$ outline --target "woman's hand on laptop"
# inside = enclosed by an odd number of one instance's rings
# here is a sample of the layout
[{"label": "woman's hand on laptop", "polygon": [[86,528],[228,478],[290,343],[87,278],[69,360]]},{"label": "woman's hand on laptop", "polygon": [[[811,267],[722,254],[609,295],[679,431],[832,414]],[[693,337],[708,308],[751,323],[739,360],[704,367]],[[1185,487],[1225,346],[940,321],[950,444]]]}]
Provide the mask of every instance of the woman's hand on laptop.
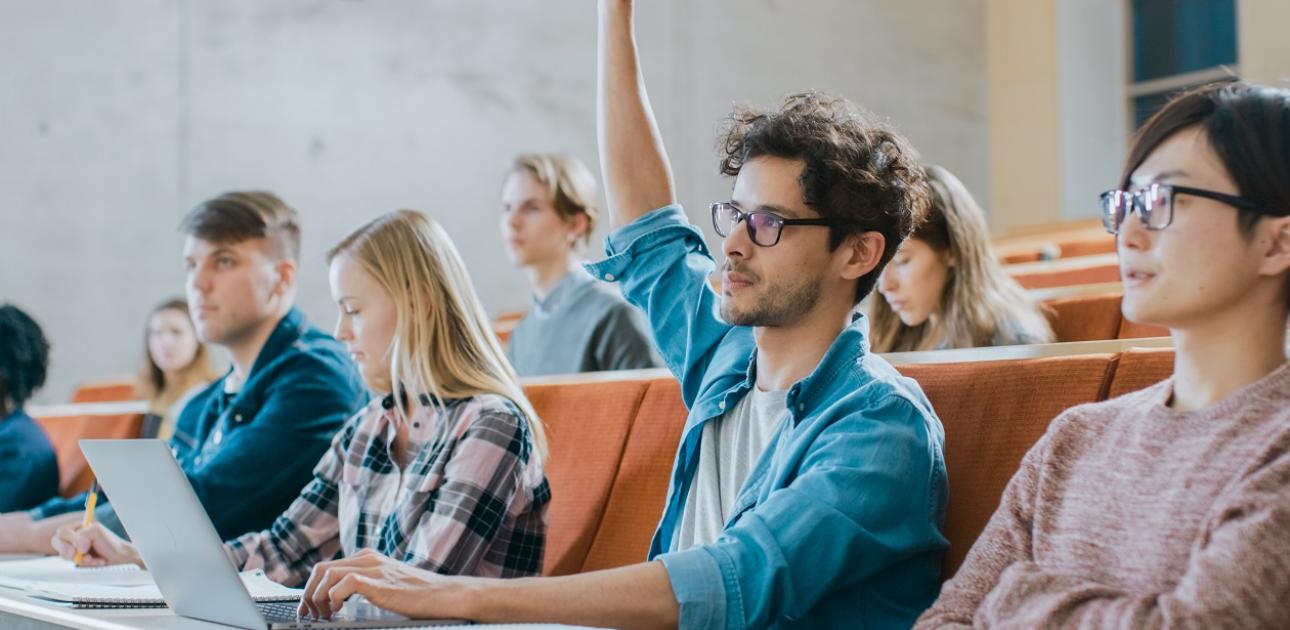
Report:
[{"label": "woman's hand on laptop", "polygon": [[314,566],[300,602],[299,615],[326,620],[340,610],[346,600],[355,595],[361,595],[377,607],[416,619],[449,618],[470,618],[469,585],[474,579],[439,574],[414,567],[382,555],[370,549],[365,549],[351,557],[335,561],[321,562]]},{"label": "woman's hand on laptop", "polygon": [[82,555],[79,566],[90,567],[133,563],[143,568],[143,563],[135,546],[119,537],[98,523],[93,523],[87,526],[79,523],[60,527],[55,533],[51,541],[54,550],[63,558],[73,560],[79,551]]}]

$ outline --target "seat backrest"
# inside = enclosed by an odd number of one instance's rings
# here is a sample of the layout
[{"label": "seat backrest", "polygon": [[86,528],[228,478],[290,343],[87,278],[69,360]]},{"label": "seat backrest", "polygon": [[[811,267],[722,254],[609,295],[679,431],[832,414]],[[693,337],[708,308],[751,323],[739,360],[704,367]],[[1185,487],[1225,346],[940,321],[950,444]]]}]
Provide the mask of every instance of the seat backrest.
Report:
[{"label": "seat backrest", "polygon": [[93,479],[93,473],[79,447],[79,439],[130,439],[140,437],[144,416],[140,413],[121,413],[117,414],[90,414],[35,417],[36,422],[44,429],[53,444],[58,462],[60,478],[60,495],[73,496],[88,489]]},{"label": "seat backrest", "polygon": [[942,579],[951,577],[997,507],[1003,491],[1025,455],[1055,417],[1070,406],[1102,399],[1114,364],[1114,354],[1106,353],[1048,358],[935,364],[897,365],[897,369],[918,381],[941,419],[946,433],[945,457],[950,484],[950,494],[944,532],[951,545],[943,561]]},{"label": "seat backrest", "polygon": [[1013,278],[1025,289],[1034,289],[1085,284],[1112,282],[1120,279],[1118,263],[1105,263],[1086,266],[1054,266],[1050,269],[1033,269],[1012,274]]},{"label": "seat backrest", "polygon": [[1131,348],[1121,353],[1107,393],[1107,397],[1115,397],[1147,387],[1169,377],[1173,373],[1174,348]]},{"label": "seat backrest", "polygon": [[134,400],[136,396],[137,382],[131,379],[118,379],[92,382],[79,385],[74,391],[71,402],[76,403],[118,402]]},{"label": "seat backrest", "polygon": [[1160,337],[1165,337],[1170,335],[1169,328],[1154,324],[1144,324],[1136,323],[1126,318],[1122,317],[1119,329],[1117,333],[1117,338],[1122,339],[1130,339]]},{"label": "seat backrest", "polygon": [[1122,295],[1118,294],[1103,294],[1068,297],[1045,301],[1043,305],[1057,342],[1092,341],[1116,339],[1120,331],[1122,317],[1120,307]]},{"label": "seat backrest", "polygon": [[1062,258],[1068,258],[1116,252],[1116,238],[1107,232],[1099,235],[1082,235],[1056,239],[1059,246]]},{"label": "seat backrest", "polygon": [[582,570],[589,571],[617,567],[645,561],[652,535],[662,515],[672,468],[688,412],[682,400],[679,383],[668,376],[651,380],[632,427],[627,447],[619,467],[604,515]]},{"label": "seat backrest", "polygon": [[524,391],[545,425],[549,446],[549,458],[546,463],[546,471],[553,498],[548,508],[548,532],[543,572],[548,575],[566,575],[579,571],[599,527],[635,415],[647,388],[647,381],[578,382],[526,385]]}]

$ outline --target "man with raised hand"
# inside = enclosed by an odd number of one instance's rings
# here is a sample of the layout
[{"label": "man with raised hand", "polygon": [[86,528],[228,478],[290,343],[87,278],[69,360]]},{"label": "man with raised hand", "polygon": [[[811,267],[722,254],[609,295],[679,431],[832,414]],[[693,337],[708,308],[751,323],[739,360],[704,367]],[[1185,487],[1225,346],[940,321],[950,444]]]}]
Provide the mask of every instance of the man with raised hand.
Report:
[{"label": "man with raised hand", "polygon": [[630,0],[601,0],[598,132],[608,200],[616,230],[608,236],[607,259],[588,268],[602,280],[619,283],[627,299],[644,310],[662,357],[679,380],[689,412],[661,521],[645,563],[573,576],[511,580],[466,579],[428,574],[372,553],[316,567],[306,589],[301,612],[326,616],[356,593],[379,606],[415,616],[462,617],[483,621],[548,621],[614,627],[734,628],[776,626],[907,628],[936,595],[945,540],[939,530],[947,495],[942,426],[918,386],[867,350],[865,319],[852,319],[853,306],[869,292],[928,198],[924,175],[909,144],[892,130],[871,122],[846,101],[807,93],[789,97],[779,112],[736,111],[723,141],[722,171],[735,177],[731,201],[711,204],[711,216],[725,255],[720,296],[705,284],[715,265],[702,238],[677,205],[670,170],[643,86],[635,47]]}]

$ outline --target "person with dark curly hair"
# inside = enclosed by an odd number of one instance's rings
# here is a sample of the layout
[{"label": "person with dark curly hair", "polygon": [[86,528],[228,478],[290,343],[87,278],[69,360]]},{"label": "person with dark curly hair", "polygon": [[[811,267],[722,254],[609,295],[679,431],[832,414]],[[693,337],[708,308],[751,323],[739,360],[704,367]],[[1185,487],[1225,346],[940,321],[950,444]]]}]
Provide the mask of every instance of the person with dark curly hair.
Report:
[{"label": "person with dark curly hair", "polygon": [[683,430],[669,491],[646,563],[570,576],[498,580],[431,574],[375,553],[316,565],[302,598],[303,612],[327,616],[352,594],[412,617],[461,617],[482,621],[546,621],[606,627],[742,628],[770,626],[908,628],[936,596],[946,539],[940,531],[947,497],[943,428],[919,386],[867,349],[867,319],[851,317],[929,201],[924,171],[908,141],[843,99],[808,93],[790,96],[778,111],[736,110],[725,137],[721,171],[734,178],[732,196],[708,208],[724,254],[720,293],[706,282],[717,266],[703,238],[677,203],[670,168],[643,87],[633,33],[631,0],[601,0],[599,110],[601,162],[614,231],[607,237],[607,259],[587,267],[600,280],[618,283],[627,300],[643,310],[661,355],[679,381],[690,414]]},{"label": "person with dark curly hair", "polygon": [[55,452],[46,434],[24,410],[24,405],[45,382],[48,364],[49,344],[38,324],[18,307],[7,304],[0,307],[0,419],[0,481],[0,513],[30,508],[56,495],[58,491],[59,474]]}]

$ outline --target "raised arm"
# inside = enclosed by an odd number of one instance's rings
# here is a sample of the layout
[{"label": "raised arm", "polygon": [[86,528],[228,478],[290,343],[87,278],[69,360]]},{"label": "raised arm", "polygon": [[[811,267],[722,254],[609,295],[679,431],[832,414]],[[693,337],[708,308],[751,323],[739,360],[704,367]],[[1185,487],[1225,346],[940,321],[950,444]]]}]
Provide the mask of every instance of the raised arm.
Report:
[{"label": "raised arm", "polygon": [[669,162],[650,106],[639,63],[633,27],[633,0],[600,0],[597,117],[600,159],[609,211],[614,226],[624,226],[649,211],[674,203],[676,198]]}]

